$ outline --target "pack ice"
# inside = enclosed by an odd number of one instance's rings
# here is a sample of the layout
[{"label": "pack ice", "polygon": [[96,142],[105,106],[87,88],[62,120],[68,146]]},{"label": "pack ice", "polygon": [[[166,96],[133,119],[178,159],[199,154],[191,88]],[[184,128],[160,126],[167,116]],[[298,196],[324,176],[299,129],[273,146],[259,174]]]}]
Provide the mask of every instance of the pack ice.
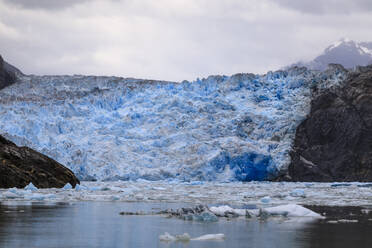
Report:
[{"label": "pack ice", "polygon": [[304,119],[310,108],[311,88],[315,86],[329,87],[343,80],[345,74],[336,68],[323,72],[310,71],[305,68],[294,67],[284,71],[269,72],[265,75],[241,74],[230,76],[213,76],[192,82],[184,81],[180,83],[112,77],[80,76],[24,76],[15,84],[0,91],[0,133],[17,144],[31,147],[51,157],[70,168],[81,180],[134,180],[138,179],[155,180],[168,179],[186,181],[243,181],[271,179],[287,168],[289,161],[289,153],[297,125]]}]

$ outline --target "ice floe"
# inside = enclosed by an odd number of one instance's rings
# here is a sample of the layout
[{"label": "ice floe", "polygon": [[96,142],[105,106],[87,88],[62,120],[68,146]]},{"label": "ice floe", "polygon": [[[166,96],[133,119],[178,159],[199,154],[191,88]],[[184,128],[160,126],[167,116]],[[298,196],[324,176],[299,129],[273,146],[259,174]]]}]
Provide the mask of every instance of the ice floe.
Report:
[{"label": "ice floe", "polygon": [[[248,205],[266,208],[268,207],[288,204],[309,205],[342,206],[372,206],[372,192],[371,187],[361,187],[367,183],[350,183],[350,186],[346,186],[332,187],[333,183],[304,183],[250,182],[246,183],[236,182],[225,183],[205,182],[202,184],[197,184],[168,181],[146,181],[142,180],[137,182],[129,181],[103,182],[83,182],[74,189],[69,190],[52,188],[50,189],[36,189],[30,186],[25,189],[19,189],[15,188],[7,189],[0,189],[0,201],[26,201],[38,199],[45,201],[69,202],[80,201],[108,201],[131,202],[135,201],[148,202],[172,202],[220,206],[227,206],[231,207]],[[46,197],[31,197],[27,195],[37,194],[46,195]],[[261,199],[268,199],[269,196],[270,201]],[[243,211],[240,215],[244,215]]]},{"label": "ice floe", "polygon": [[220,233],[218,234],[208,234],[200,236],[195,238],[191,238],[191,236],[187,233],[182,234],[173,236],[167,232],[163,233],[165,234],[159,235],[159,240],[165,242],[179,241],[180,242],[199,241],[222,241],[226,239],[225,235]]}]

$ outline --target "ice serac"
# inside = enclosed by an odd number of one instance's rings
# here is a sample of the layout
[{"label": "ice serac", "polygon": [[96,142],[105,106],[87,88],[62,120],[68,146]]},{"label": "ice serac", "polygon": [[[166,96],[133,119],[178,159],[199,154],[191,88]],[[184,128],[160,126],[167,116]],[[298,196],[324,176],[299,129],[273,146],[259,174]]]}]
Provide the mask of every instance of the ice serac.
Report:
[{"label": "ice serac", "polygon": [[359,67],[354,71],[350,72],[347,79],[338,87],[333,87],[323,91],[315,92],[315,97],[311,104],[311,113],[298,127],[294,144],[293,152],[291,153],[292,161],[289,167],[289,175],[293,181],[372,181],[372,66],[366,67]]},{"label": "ice serac", "polygon": [[0,188],[10,188],[14,187],[23,188],[28,185],[28,190],[36,187],[41,188],[49,188],[54,187],[59,188],[63,187],[67,182],[75,186],[79,181],[70,170],[53,160],[27,147],[18,147],[13,143],[0,136]]},{"label": "ice serac", "polygon": [[344,73],[332,70],[321,73],[310,71],[305,68],[294,67],[285,71],[270,72],[265,75],[241,74],[230,76],[213,76],[192,82],[184,81],[180,83],[112,77],[78,76],[22,76],[17,83],[0,91],[0,129],[6,137],[19,145],[27,145],[53,158],[69,167],[80,179],[115,180],[135,180],[140,178],[150,180],[173,179],[182,180],[233,181],[238,180],[243,181],[272,179],[282,170],[286,170],[290,160],[289,155],[296,128],[310,110],[311,88],[315,86],[326,87],[336,84],[343,79]]}]

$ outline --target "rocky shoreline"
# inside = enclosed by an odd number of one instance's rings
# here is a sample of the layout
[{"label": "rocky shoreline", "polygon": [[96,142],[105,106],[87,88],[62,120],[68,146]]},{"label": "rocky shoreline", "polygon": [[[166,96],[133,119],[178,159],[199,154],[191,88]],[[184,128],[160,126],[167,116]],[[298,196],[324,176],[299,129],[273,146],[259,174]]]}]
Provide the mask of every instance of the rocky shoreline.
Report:
[{"label": "rocky shoreline", "polygon": [[25,147],[20,147],[0,136],[0,188],[13,188],[11,187],[23,188],[32,182],[37,188],[63,188],[68,182],[74,187],[80,183],[72,171],[62,165],[54,160],[32,149]]}]

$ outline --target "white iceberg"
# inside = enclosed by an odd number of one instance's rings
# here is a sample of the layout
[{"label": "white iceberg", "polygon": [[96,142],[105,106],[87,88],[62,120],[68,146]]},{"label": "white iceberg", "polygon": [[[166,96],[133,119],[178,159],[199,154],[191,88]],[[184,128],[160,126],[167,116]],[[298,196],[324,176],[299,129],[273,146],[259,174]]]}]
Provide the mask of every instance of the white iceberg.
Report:
[{"label": "white iceberg", "polygon": [[3,195],[0,195],[4,198],[8,199],[12,199],[19,198],[19,195],[15,193],[8,191],[5,192],[1,194]]},{"label": "white iceberg", "polygon": [[30,191],[35,191],[39,189],[35,186],[34,186],[32,182],[31,181],[24,189]]},{"label": "white iceberg", "polygon": [[226,238],[225,235],[220,233],[221,234],[209,234],[203,235],[199,237],[195,238],[190,239],[192,240],[199,241],[221,241],[225,239]]},{"label": "white iceberg", "polygon": [[71,184],[69,183],[68,183],[61,189],[68,190],[69,190],[73,188]]},{"label": "white iceberg", "polygon": [[296,204],[288,204],[286,205],[282,205],[274,207],[270,207],[258,209],[234,209],[229,206],[209,207],[210,211],[218,216],[224,216],[228,213],[234,213],[240,216],[246,216],[248,211],[249,215],[258,216],[263,213],[267,215],[267,217],[271,216],[275,216],[298,217],[306,217],[319,218],[323,218],[321,215],[312,211],[311,210]]},{"label": "white iceberg", "polygon": [[284,205],[273,207],[265,208],[264,210],[272,215],[278,215],[290,217],[304,217],[319,218],[323,219],[324,217],[317,213],[311,210],[296,204],[287,204],[289,205]]},{"label": "white iceberg", "polygon": [[191,238],[189,234],[187,233],[182,234],[173,236],[167,232],[163,233],[165,234],[159,235],[159,240],[165,242],[179,241],[179,242],[198,241],[222,241],[226,238],[224,234],[208,234],[200,236],[195,238]]}]

